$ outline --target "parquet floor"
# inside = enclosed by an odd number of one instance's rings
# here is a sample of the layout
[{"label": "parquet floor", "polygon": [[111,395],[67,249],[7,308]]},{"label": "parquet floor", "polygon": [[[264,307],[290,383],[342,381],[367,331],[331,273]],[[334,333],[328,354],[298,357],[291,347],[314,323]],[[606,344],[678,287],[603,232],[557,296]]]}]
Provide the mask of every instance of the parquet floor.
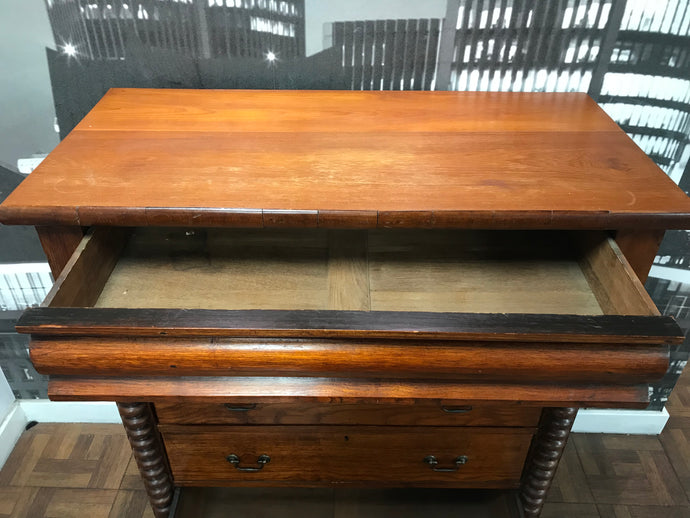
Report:
[{"label": "parquet floor", "polygon": [[690,518],[690,369],[685,369],[667,404],[667,409],[671,416],[663,432],[658,436],[637,436],[594,434],[572,434],[549,495],[543,517],[548,518]]},{"label": "parquet floor", "polygon": [[[543,514],[545,518],[690,518],[690,370],[685,370],[667,406],[671,417],[661,436],[641,436],[573,434],[561,463]],[[24,433],[0,474],[0,518],[153,518],[124,433],[120,425],[90,424],[39,424]],[[301,515],[293,506],[305,505],[303,517],[313,516],[313,502],[296,500],[290,502],[290,516]],[[359,516],[358,512],[346,512],[349,507],[341,504],[326,515],[348,518]],[[281,508],[274,507],[266,516],[281,518]],[[413,511],[412,503],[406,502],[407,511]],[[231,512],[235,518],[244,518],[241,513]],[[381,516],[395,516],[382,510]]]},{"label": "parquet floor", "polygon": [[153,518],[144,489],[131,453],[130,447],[121,424],[52,424],[46,423],[37,425],[24,433],[0,473],[0,517],[25,518],[131,518]]}]

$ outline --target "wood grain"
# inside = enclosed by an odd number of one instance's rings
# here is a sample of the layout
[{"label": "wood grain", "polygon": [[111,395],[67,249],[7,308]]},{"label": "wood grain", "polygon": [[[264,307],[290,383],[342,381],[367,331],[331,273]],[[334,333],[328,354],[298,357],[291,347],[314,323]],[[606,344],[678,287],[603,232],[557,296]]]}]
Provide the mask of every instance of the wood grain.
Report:
[{"label": "wood grain", "polygon": [[[177,485],[213,481],[215,485],[230,485],[244,482],[270,484],[283,481],[330,484],[365,482],[369,485],[423,485],[442,487],[517,487],[523,463],[533,432],[531,428],[489,428],[455,429],[431,427],[413,427],[331,426],[327,428],[303,426],[241,427],[160,425]],[[270,462],[257,472],[241,472],[225,460],[232,452],[240,458],[241,466],[255,466],[258,455],[269,454]],[[423,460],[428,454],[437,457],[440,467],[454,466],[453,460],[462,454],[469,460],[455,472],[435,472]]]},{"label": "wood grain", "polygon": [[[48,335],[73,334],[144,336],[241,336],[377,338],[544,341],[548,342],[647,343],[680,341],[680,332],[669,318],[574,316],[600,313],[600,304],[608,314],[659,315],[615,243],[601,235],[528,232],[436,231],[353,231],[293,230],[137,229],[118,260],[124,233],[100,228],[82,243],[45,303],[53,307],[28,311],[19,323],[18,330]],[[575,259],[580,252],[570,249],[577,240],[589,241],[580,269]],[[155,309],[63,309],[59,306],[91,306]],[[480,314],[486,310],[534,314]],[[546,311],[572,315],[537,315]],[[235,308],[223,312],[211,308]],[[313,311],[328,308],[342,311]],[[371,313],[353,310],[377,310]]]},{"label": "wood grain", "polygon": [[96,232],[92,231],[82,239],[63,269],[62,273],[56,280],[52,288],[41,305],[89,307],[96,303],[102,290],[115,266],[126,241],[127,231],[121,228],[102,228]]},{"label": "wood grain", "polygon": [[150,403],[118,403],[118,408],[133,454],[141,475],[155,518],[168,518],[172,510],[172,504],[174,489],[173,482],[166,454],[161,437],[157,429],[154,415]]},{"label": "wood grain", "polygon": [[48,339],[35,336],[30,345],[31,360],[40,373],[54,375],[115,376],[316,376],[350,378],[376,378],[449,379],[482,382],[526,383],[533,382],[633,385],[657,380],[665,374],[668,366],[668,346],[661,345],[577,344],[501,342],[389,341],[353,340],[302,340],[171,338],[103,338],[70,336],[65,339]]},{"label": "wood grain", "polygon": [[539,408],[522,406],[517,404],[503,405],[445,404],[428,402],[416,404],[376,404],[298,403],[249,403],[239,400],[230,400],[223,403],[199,403],[183,405],[176,403],[162,402],[155,405],[160,424],[239,424],[243,425],[264,424],[301,424],[346,425],[354,423],[361,425],[415,426],[513,426],[536,427],[541,412]]},{"label": "wood grain", "polygon": [[544,409],[539,427],[525,464],[520,493],[526,518],[538,518],[541,514],[545,501],[546,496],[551,485],[570,434],[578,409],[570,407]]},{"label": "wood grain", "polygon": [[488,228],[570,228],[684,228],[690,224],[690,200],[585,94],[548,94],[464,92],[350,92],[112,90],[13,194],[0,207],[0,221],[7,223],[80,225],[80,212],[90,224],[149,225],[148,209],[155,209],[159,222],[169,215],[192,224],[255,226],[260,212],[263,226],[347,226],[351,211],[352,226],[373,225],[373,219],[362,218],[362,214],[385,214],[376,225],[413,226],[462,226],[477,223]]},{"label": "wood grain", "polygon": [[294,377],[158,377],[96,378],[55,376],[50,379],[48,393],[51,400],[96,401],[110,400],[123,401],[136,401],[144,398],[154,402],[169,401],[193,403],[225,402],[230,399],[242,399],[249,403],[300,403],[307,402],[356,403],[413,403],[437,399],[444,404],[466,404],[472,402],[510,403],[518,401],[527,406],[554,406],[569,403],[582,407],[603,408],[645,408],[648,403],[648,385],[625,386],[586,384],[517,384],[457,383],[446,381],[436,381]]},{"label": "wood grain", "polygon": [[597,316],[575,315],[398,312],[388,311],[365,312],[361,311],[217,310],[78,308],[39,308],[27,309],[16,323],[17,332],[54,336],[66,335],[99,336],[197,337],[201,336],[230,337],[371,339],[493,341],[508,341],[561,343],[678,344],[685,338],[673,317],[606,315]]},{"label": "wood grain", "polygon": [[353,310],[366,311],[371,309],[369,277],[369,268],[367,256],[368,250],[368,233],[364,231],[351,231],[344,234],[337,234],[332,231],[329,235],[328,282],[328,308],[336,310]]},{"label": "wood grain", "polygon": [[663,230],[624,229],[617,232],[615,238],[617,244],[635,273],[642,284],[646,282],[651,267],[665,233]]},{"label": "wood grain", "polygon": [[79,227],[69,226],[37,226],[36,229],[42,246],[47,258],[54,279],[58,278],[75,250],[82,240],[84,233],[83,229]]},{"label": "wood grain", "polygon": [[[582,269],[600,305],[605,313],[640,315],[660,315],[659,311],[640,282],[636,274],[627,261],[616,243],[610,238],[604,241],[590,240],[589,247],[581,262]],[[585,239],[592,237],[586,234]]]},{"label": "wood grain", "polygon": [[[356,310],[553,313],[600,314],[601,309],[575,259],[577,252],[567,253],[571,246],[567,238],[552,233],[457,231],[299,231],[194,229],[136,229],[95,305],[99,307],[124,307],[230,309],[325,309]],[[607,267],[622,269],[622,264]]]}]

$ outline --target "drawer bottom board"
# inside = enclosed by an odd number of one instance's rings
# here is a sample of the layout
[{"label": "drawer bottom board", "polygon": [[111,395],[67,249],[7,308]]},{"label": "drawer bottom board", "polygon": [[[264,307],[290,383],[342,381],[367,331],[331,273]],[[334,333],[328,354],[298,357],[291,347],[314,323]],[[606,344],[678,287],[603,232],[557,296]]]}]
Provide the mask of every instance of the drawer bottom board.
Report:
[{"label": "drawer bottom board", "polygon": [[160,426],[176,485],[278,485],[319,486],[336,484],[396,486],[509,488],[518,486],[524,462],[534,430],[530,428],[453,428],[441,427],[285,426],[263,427],[231,426]]}]

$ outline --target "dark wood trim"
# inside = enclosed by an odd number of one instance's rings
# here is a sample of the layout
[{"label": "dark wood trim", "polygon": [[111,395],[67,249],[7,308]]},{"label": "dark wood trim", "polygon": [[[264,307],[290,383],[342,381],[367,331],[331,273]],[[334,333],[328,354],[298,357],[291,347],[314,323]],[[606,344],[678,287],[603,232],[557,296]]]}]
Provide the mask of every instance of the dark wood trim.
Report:
[{"label": "dark wood trim", "polygon": [[2,206],[0,210],[0,222],[9,225],[45,225],[50,224],[71,225],[168,226],[173,222],[186,226],[261,227],[289,226],[295,227],[350,228],[394,227],[399,228],[467,228],[490,229],[572,229],[605,230],[620,228],[663,229],[686,229],[690,224],[690,213],[684,212],[669,213],[633,212],[533,210],[485,211],[474,210],[440,210],[378,211],[365,209],[336,211],[326,210],[311,209],[283,211],[246,208],[162,207],[114,207],[108,206],[70,207],[54,206],[22,208]]},{"label": "dark wood trim", "polygon": [[36,229],[40,241],[47,258],[54,279],[57,279],[75,250],[79,245],[84,235],[83,228],[76,226],[37,226]]},{"label": "dark wood trim", "polygon": [[544,408],[541,421],[525,466],[520,492],[525,518],[538,518],[541,514],[546,497],[565,447],[577,413],[578,408]]},{"label": "dark wood trim", "polygon": [[656,344],[663,343],[680,344],[685,337],[673,318],[662,316],[515,314],[404,312],[378,311],[288,310],[217,310],[86,308],[41,308],[29,308],[16,324],[20,333],[47,335],[128,336],[200,336],[326,338],[366,338],[495,341]]},{"label": "dark wood trim", "polygon": [[[264,226],[262,210],[258,209],[234,209],[212,208],[184,208],[146,207],[142,217],[145,223],[137,226],[166,226],[219,227],[231,227],[260,228]],[[92,212],[97,215],[98,207],[93,207]],[[131,214],[126,210],[120,210],[120,214]]]},{"label": "dark wood trim", "polygon": [[0,204],[0,223],[8,225],[61,226],[79,226],[79,219],[75,207],[49,206],[19,206],[9,207],[4,204]]},{"label": "dark wood trim", "polygon": [[157,429],[153,412],[150,404],[139,402],[128,403],[118,402],[117,406],[131,446],[133,454],[145,486],[149,500],[156,518],[169,518],[174,494],[174,489],[171,472],[167,461],[162,439]]}]

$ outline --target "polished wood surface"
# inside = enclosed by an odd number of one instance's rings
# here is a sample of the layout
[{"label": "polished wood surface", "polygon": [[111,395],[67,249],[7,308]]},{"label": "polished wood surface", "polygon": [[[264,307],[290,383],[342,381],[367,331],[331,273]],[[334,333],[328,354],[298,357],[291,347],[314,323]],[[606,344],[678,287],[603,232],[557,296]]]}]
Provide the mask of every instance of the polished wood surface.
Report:
[{"label": "polished wood surface", "polygon": [[517,401],[527,406],[562,406],[566,404],[596,408],[645,408],[648,404],[648,384],[628,386],[614,385],[546,383],[514,384],[451,382],[446,380],[434,381],[308,377],[148,377],[96,378],[53,376],[49,382],[48,394],[52,400],[97,401],[110,400],[134,402],[144,397],[149,401],[158,402],[221,403],[231,399],[241,399],[248,402],[273,403],[323,402],[328,403],[382,403],[411,404],[431,400],[441,401],[445,404],[465,404],[469,402],[513,403]]},{"label": "polished wood surface", "polygon": [[[287,338],[412,339],[643,344],[678,343],[683,337],[673,320],[660,315],[614,241],[598,233],[579,233],[459,231],[318,231],[292,230],[285,232],[213,230],[137,230],[119,258],[125,232],[101,227],[82,241],[41,308],[27,311],[18,324],[17,330],[49,336],[246,336]],[[213,307],[270,308],[295,306],[301,310],[235,310],[189,309]],[[480,310],[505,311],[512,309],[533,314],[480,314]],[[568,315],[537,315],[543,311],[572,313]],[[386,310],[390,311],[343,311],[349,308]],[[554,308],[552,299],[543,295],[553,294],[560,303]],[[147,353],[166,355],[153,346]],[[602,311],[610,316],[588,316]],[[106,308],[83,308],[95,304]],[[197,349],[206,342],[196,340]],[[325,310],[304,310],[316,306]]]},{"label": "polished wood surface", "polygon": [[[46,247],[64,260],[69,248],[57,243],[60,226],[187,226],[183,247],[171,251],[159,237],[129,273],[120,271],[133,254],[119,254],[115,240],[94,238],[70,258],[46,306],[28,311],[18,328],[33,335],[37,363],[53,374],[48,391],[55,400],[117,400],[155,513],[167,518],[172,486],[166,467],[172,466],[176,484],[332,484],[336,482],[514,488],[521,482],[531,514],[537,516],[563,447],[566,416],[543,420],[533,441],[534,426],[505,426],[324,423],[335,413],[316,410],[291,424],[155,423],[155,404],[213,405],[238,402],[247,405],[397,405],[413,414],[417,405],[560,407],[643,407],[648,399],[647,381],[663,373],[670,344],[683,339],[672,319],[659,316],[636,278],[647,266],[654,231],[690,224],[690,201],[586,96],[579,94],[403,93],[389,92],[202,92],[113,90],[0,209],[0,222],[50,225]],[[307,228],[306,241],[284,239],[291,253],[281,254],[274,237],[254,249],[233,236],[219,241],[201,227]],[[534,229],[617,230],[623,251],[603,234],[579,249],[564,236],[542,238]],[[379,241],[374,227],[422,227],[426,231],[405,242]],[[546,289],[571,306],[541,311],[512,295],[528,293],[537,301]],[[239,470],[225,459],[234,452],[242,467],[252,466],[264,445],[274,445],[277,458],[260,471]],[[424,457],[437,454],[441,468],[466,453],[470,461],[451,472],[433,471]],[[440,232],[445,228],[481,229],[483,243]],[[184,299],[195,287],[220,307],[212,310]],[[227,302],[217,280],[234,276],[236,302]],[[150,306],[114,302],[127,292]],[[651,231],[636,245],[630,229]],[[214,271],[224,256],[240,262]],[[316,227],[351,228],[346,234]],[[485,229],[512,231],[499,238]],[[359,421],[355,410],[345,420]],[[282,419],[269,411],[264,419]],[[224,452],[229,442],[239,450]]]},{"label": "polished wood surface", "polygon": [[668,366],[668,348],[665,344],[639,345],[595,343],[591,344],[529,343],[512,342],[398,341],[275,339],[216,339],[150,338],[146,339],[74,337],[70,336],[62,339],[34,337],[30,345],[31,360],[39,373],[53,375],[114,376],[303,376],[353,378],[391,378],[464,380],[470,382],[528,383],[533,382],[634,385],[658,380],[665,374]]},{"label": "polished wood surface", "polygon": [[539,518],[541,514],[549,490],[568,440],[578,409],[570,407],[544,408],[538,431],[530,448],[530,452],[525,463],[525,470],[523,474],[520,491],[520,496],[523,506],[525,518]]},{"label": "polished wood surface", "polygon": [[[205,485],[269,485],[285,482],[328,485],[345,483],[399,487],[408,485],[446,487],[517,487],[534,428],[482,428],[331,426],[327,427],[291,426],[241,427],[160,425],[176,483],[182,486],[201,482]],[[258,457],[264,453],[271,458],[260,470],[249,472],[239,470],[225,459],[230,454],[238,455],[240,462],[239,467],[256,467]],[[423,459],[431,454],[439,461],[437,472]],[[456,469],[454,461],[458,456],[467,456],[467,462]],[[453,471],[439,471],[448,468]]]},{"label": "polished wood surface", "polygon": [[118,408],[133,454],[141,475],[153,511],[156,518],[168,518],[171,512],[174,493],[173,481],[168,462],[160,434],[157,428],[152,406],[148,403],[118,403]]},{"label": "polished wood surface", "polygon": [[99,104],[0,207],[0,220],[6,223],[85,225],[139,225],[276,226],[328,227],[396,226],[514,228],[619,228],[624,227],[683,228],[690,223],[690,200],[585,94],[565,93],[245,91],[113,90],[109,91]]},{"label": "polished wood surface", "polygon": [[250,403],[240,400],[229,400],[222,403],[201,403],[183,404],[167,402],[156,403],[156,414],[161,424],[234,424],[247,425],[308,424],[339,425],[356,423],[362,425],[414,426],[513,426],[536,427],[540,414],[539,408],[513,404],[502,405],[457,403],[447,404],[429,402],[416,404],[369,403],[349,404],[319,403]]}]

